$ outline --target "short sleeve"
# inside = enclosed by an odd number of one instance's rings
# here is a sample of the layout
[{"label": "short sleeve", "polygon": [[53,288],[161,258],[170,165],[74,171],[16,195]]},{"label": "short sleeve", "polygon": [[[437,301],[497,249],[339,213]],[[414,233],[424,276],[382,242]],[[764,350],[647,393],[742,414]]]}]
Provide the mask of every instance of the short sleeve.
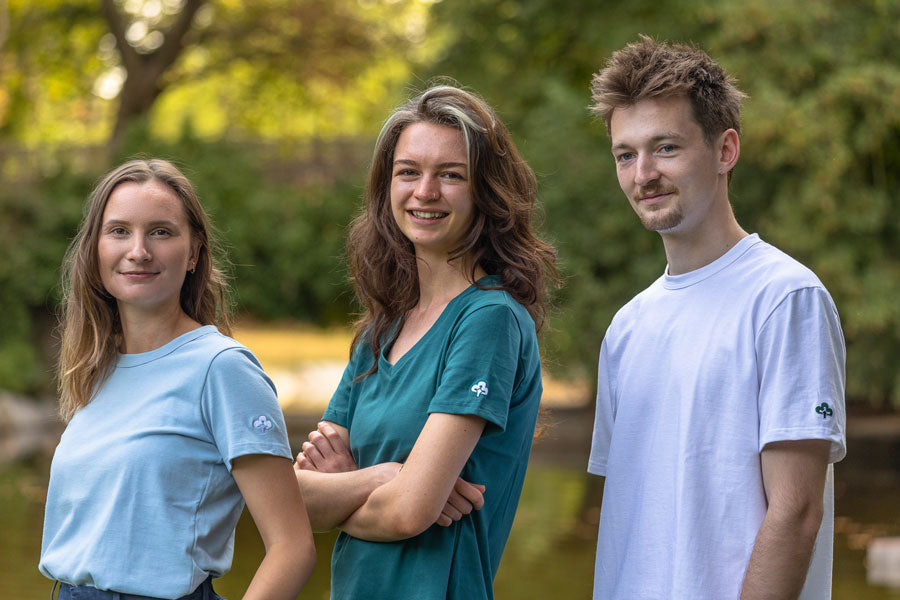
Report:
[{"label": "short sleeve", "polygon": [[601,346],[598,367],[598,375],[597,396],[591,448],[587,472],[605,477],[614,420],[614,392],[612,388],[613,381],[609,371],[609,348],[605,338]]},{"label": "short sleeve", "polygon": [[846,417],[844,396],[845,384],[845,347],[838,314],[828,292],[818,286],[792,291],[774,310],[762,326],[756,341],[759,388],[758,406],[760,423],[759,451],[770,442],[809,439],[825,439],[831,442],[829,462],[838,462],[846,453],[845,430]]},{"label": "short sleeve", "polygon": [[322,420],[329,421],[346,428],[349,423],[348,413],[349,409],[351,385],[354,378],[354,362],[350,361],[344,371],[338,386],[333,394],[323,415]]},{"label": "short sleeve", "polygon": [[220,352],[212,361],[209,368],[201,400],[202,413],[226,466],[230,471],[233,459],[240,456],[252,454],[267,454],[292,458],[283,415],[277,399],[274,385],[265,373],[253,354],[245,348],[235,347]]},{"label": "short sleeve", "polygon": [[352,385],[356,385],[353,380],[371,364],[371,359],[366,359],[371,353],[370,346],[362,341],[354,350],[337,387],[331,398],[324,414],[322,420],[333,422],[343,427],[349,427],[350,416],[349,415]]},{"label": "short sleeve", "polygon": [[495,304],[481,307],[462,317],[453,334],[448,346],[446,362],[435,393],[429,405],[428,412],[477,415],[487,421],[485,436],[505,430],[514,387],[522,343],[522,336],[517,319],[511,308],[503,304]]}]

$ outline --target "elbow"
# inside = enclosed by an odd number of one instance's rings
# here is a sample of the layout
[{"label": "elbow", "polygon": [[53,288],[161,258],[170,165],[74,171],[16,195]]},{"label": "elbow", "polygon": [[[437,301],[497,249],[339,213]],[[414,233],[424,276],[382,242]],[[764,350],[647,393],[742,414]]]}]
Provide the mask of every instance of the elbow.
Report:
[{"label": "elbow", "polygon": [[432,515],[430,511],[422,507],[406,507],[398,506],[390,520],[392,530],[397,539],[406,539],[414,537],[426,531],[437,519],[440,514]]},{"label": "elbow", "polygon": [[775,508],[775,514],[779,523],[788,530],[794,532],[798,539],[805,540],[812,544],[815,540],[821,525],[824,514],[823,500],[820,498],[816,500],[810,500],[796,503],[788,507]]}]

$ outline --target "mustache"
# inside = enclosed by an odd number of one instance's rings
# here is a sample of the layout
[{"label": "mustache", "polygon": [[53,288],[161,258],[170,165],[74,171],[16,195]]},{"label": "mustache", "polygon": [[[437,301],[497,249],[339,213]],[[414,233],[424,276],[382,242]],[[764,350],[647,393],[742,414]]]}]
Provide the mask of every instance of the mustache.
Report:
[{"label": "mustache", "polygon": [[662,185],[658,180],[654,180],[645,185],[640,187],[636,196],[636,200],[640,200],[650,196],[673,193],[677,190],[673,187],[667,187]]}]

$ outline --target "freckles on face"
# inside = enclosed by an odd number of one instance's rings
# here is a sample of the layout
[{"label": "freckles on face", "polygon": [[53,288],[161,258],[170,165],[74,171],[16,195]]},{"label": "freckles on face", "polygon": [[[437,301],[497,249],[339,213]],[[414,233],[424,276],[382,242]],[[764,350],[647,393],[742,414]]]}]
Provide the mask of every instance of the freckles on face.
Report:
[{"label": "freckles on face", "polygon": [[417,255],[430,254],[441,260],[461,243],[472,221],[474,209],[465,143],[460,131],[452,127],[421,122],[408,125],[400,135],[395,148],[391,174],[390,197],[391,210],[399,229],[413,244]]}]

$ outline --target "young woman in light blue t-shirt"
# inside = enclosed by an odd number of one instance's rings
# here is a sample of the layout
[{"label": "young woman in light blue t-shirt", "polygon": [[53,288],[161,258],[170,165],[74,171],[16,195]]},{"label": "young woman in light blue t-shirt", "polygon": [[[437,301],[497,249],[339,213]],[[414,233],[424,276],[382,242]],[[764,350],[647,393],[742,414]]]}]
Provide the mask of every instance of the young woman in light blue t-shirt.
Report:
[{"label": "young woman in light blue t-shirt", "polygon": [[213,262],[206,216],[189,181],[170,163],[159,160],[136,160],[110,171],[92,193],[84,221],[64,260],[62,341],[59,369],[61,413],[68,423],[52,461],[39,569],[59,587],[59,599],[97,600],[118,598],[215,600],[211,580],[224,574],[231,566],[235,526],[245,501],[265,543],[266,553],[243,599],[294,599],[316,563],[309,520],[291,468],[292,456],[274,387],[251,352],[229,337],[224,278]]},{"label": "young woman in light blue t-shirt", "polygon": [[417,96],[390,116],[378,138],[368,179],[364,209],[351,228],[347,249],[357,294],[366,311],[358,323],[349,364],[317,431],[311,433],[295,464],[314,529],[341,528],[332,559],[332,599],[488,600],[521,492],[541,395],[541,370],[535,330],[543,323],[546,281],[555,278],[555,251],[535,236],[531,223],[536,199],[536,179],[493,110],[475,95],[451,86],[437,86]]}]

